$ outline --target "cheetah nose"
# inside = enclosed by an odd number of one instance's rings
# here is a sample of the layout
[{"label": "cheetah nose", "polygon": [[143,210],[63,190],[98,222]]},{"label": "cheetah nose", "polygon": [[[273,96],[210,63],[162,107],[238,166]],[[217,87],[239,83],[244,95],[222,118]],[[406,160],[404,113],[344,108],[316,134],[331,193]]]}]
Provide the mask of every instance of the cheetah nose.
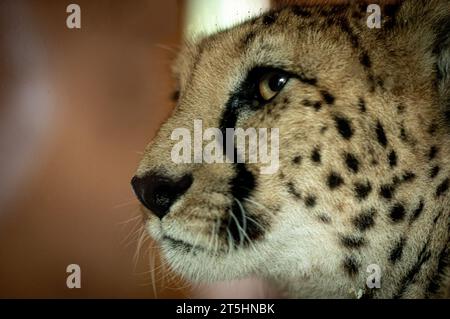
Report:
[{"label": "cheetah nose", "polygon": [[150,173],[142,177],[134,176],[131,181],[132,186],[135,193],[140,202],[157,216],[161,219],[169,212],[170,208],[176,200],[188,190],[192,183],[192,175],[187,174],[176,180],[166,176],[154,173]]}]

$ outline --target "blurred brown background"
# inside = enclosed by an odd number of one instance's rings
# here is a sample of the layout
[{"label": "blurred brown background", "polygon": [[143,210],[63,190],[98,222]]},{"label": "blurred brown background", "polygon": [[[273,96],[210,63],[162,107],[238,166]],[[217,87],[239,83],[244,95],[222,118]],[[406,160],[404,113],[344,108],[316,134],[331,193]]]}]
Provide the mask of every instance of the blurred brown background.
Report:
[{"label": "blurred brown background", "polygon": [[[179,37],[179,7],[175,0],[157,1],[114,1],[100,0],[75,2],[81,6],[81,29],[67,29],[66,24],[66,7],[74,1],[25,1],[1,0],[0,5],[0,297],[154,297],[148,258],[149,241],[142,247],[138,264],[134,266],[133,256],[136,251],[141,220],[138,207],[129,185],[142,151],[172,107],[169,97],[172,92],[169,66],[173,53],[168,49],[177,45]],[[185,296],[178,279],[174,284],[158,275],[157,297]],[[66,284],[66,266],[73,263],[81,266],[82,289],[67,289]]]}]

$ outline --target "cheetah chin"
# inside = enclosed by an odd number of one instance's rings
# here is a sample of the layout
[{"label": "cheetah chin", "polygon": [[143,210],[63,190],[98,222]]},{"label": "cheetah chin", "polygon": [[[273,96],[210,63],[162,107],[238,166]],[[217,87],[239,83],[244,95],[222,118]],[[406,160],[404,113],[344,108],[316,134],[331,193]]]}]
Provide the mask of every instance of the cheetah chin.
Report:
[{"label": "cheetah chin", "polygon": [[[381,7],[382,17],[381,28],[368,28],[365,5],[284,7],[207,37],[186,43],[173,68],[179,90],[175,109],[146,150],[132,182],[132,186],[145,211],[148,232],[160,245],[163,257],[177,273],[195,282],[227,280],[256,275],[277,285],[291,298],[432,298],[445,296],[448,285],[450,190],[450,0],[407,0],[399,4]],[[225,132],[227,128],[279,128],[279,168],[274,174],[261,174],[262,163],[247,160],[225,162],[173,161],[174,140],[172,134],[179,127],[193,133],[195,120],[202,120],[204,127],[217,128],[216,132]],[[225,146],[234,139],[223,134]],[[205,150],[208,142],[203,139],[198,146]]]}]

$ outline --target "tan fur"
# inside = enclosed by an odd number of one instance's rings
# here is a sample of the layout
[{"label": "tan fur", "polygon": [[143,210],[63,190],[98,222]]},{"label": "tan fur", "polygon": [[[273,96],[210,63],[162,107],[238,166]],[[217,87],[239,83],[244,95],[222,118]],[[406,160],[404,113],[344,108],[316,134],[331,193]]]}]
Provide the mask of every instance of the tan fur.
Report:
[{"label": "tan fur", "polygon": [[[283,287],[289,297],[334,297],[419,298],[440,296],[443,289],[430,289],[430,279],[439,282],[436,269],[443,267],[449,234],[450,192],[437,196],[437,189],[450,175],[450,125],[445,121],[443,101],[448,100],[448,82],[440,91],[436,85],[436,57],[432,52],[436,22],[450,17],[450,2],[445,0],[421,1],[410,0],[403,4],[395,18],[395,25],[388,27],[391,17],[384,18],[382,29],[369,29],[366,25],[365,7],[354,6],[339,12],[324,14],[329,7],[308,7],[309,17],[297,17],[290,7],[271,13],[276,19],[272,25],[264,25],[263,16],[185,46],[174,67],[180,90],[180,98],[172,115],[146,150],[136,174],[142,177],[150,171],[158,171],[176,177],[189,172],[195,177],[192,186],[172,207],[169,213],[161,221],[150,213],[148,223],[149,234],[161,241],[162,253],[174,270],[195,281],[206,281],[241,278],[255,273]],[[236,175],[232,164],[174,164],[169,157],[174,142],[170,138],[172,130],[179,127],[192,128],[194,119],[203,119],[203,127],[218,127],[227,100],[255,65],[275,66],[318,80],[315,86],[292,78],[274,100],[260,109],[240,116],[236,127],[280,128],[280,169],[276,175],[259,175],[259,164],[247,164],[247,168],[256,176],[257,185],[244,207],[266,230],[263,237],[254,240],[246,247],[231,247],[226,231],[219,231],[221,222],[228,217],[233,200],[230,196],[230,180]],[[367,267],[372,264],[381,266],[381,288],[371,290],[366,287]],[[353,135],[348,140],[339,134],[334,119],[338,115],[352,123]],[[354,221],[365,212],[373,211],[374,225],[359,230]],[[194,251],[173,245],[162,238],[167,235],[202,248]],[[352,153],[359,161],[358,173],[352,172],[345,164],[344,153]],[[344,183],[332,191],[326,182],[331,171],[340,175]],[[396,222],[389,215],[397,203],[405,208],[405,216]],[[354,195],[358,183],[371,186],[366,198],[361,199]],[[396,183],[391,200],[380,196],[381,186]],[[377,137],[377,122],[382,124],[388,145],[381,145]],[[395,263],[389,258],[403,237],[403,249]],[[363,240],[361,244],[345,245],[342,238],[346,236]],[[320,111],[304,105],[305,100],[322,102]],[[425,208],[416,221],[411,218],[422,200]],[[347,21],[352,33],[359,40],[356,47],[342,22]],[[312,161],[311,154],[316,147],[320,152],[321,164]],[[334,103],[328,106],[321,90],[334,95]],[[305,200],[308,195],[315,195],[315,207],[307,207]],[[397,166],[389,166],[389,153],[396,152]],[[364,66],[360,60],[365,51],[369,55],[370,67]],[[439,149],[434,159],[428,158],[432,145]],[[360,98],[364,100],[367,112],[361,112],[358,105]],[[437,164],[440,169],[436,177],[430,177],[430,172]],[[352,260],[357,270],[349,274],[348,260]],[[408,171],[415,175],[411,180],[402,181]],[[289,182],[299,194],[298,199],[288,187]],[[244,40],[251,31],[254,35],[247,44]],[[302,156],[299,165],[291,161],[297,156]]]}]

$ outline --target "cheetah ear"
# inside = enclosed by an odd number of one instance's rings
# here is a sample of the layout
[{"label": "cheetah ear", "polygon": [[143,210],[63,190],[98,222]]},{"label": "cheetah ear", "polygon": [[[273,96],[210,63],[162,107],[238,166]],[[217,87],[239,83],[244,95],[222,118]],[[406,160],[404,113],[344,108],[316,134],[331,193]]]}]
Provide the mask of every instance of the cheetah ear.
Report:
[{"label": "cheetah ear", "polygon": [[449,122],[450,122],[450,9],[448,9],[448,15],[442,19],[436,28],[436,33],[433,49],[433,53],[436,57],[436,72],[439,90],[441,105]]}]

